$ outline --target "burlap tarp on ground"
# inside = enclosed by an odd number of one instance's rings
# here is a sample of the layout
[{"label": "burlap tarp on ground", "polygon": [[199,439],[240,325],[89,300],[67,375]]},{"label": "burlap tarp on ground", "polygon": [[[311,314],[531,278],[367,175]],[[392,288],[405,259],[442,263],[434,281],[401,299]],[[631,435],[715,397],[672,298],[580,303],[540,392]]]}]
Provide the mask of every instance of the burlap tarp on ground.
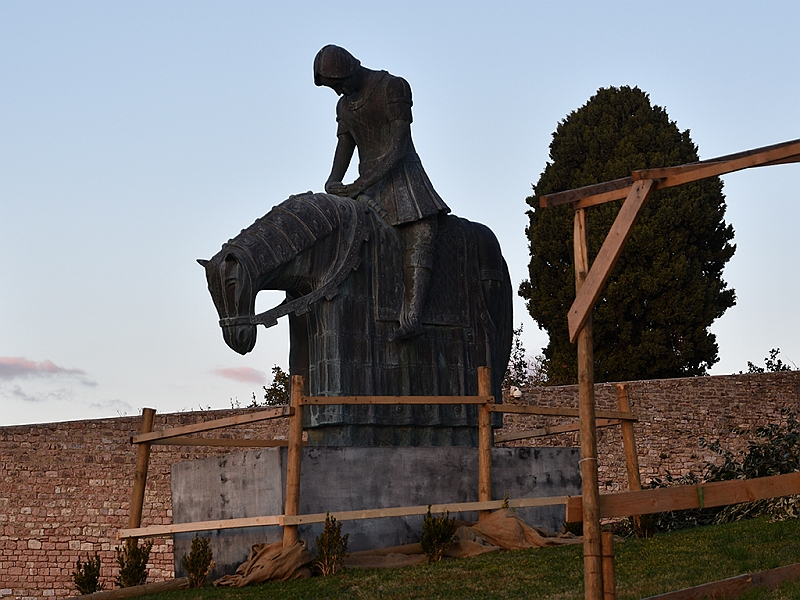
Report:
[{"label": "burlap tarp on ground", "polygon": [[[570,534],[560,534],[556,536],[549,536],[546,532],[538,530],[527,525],[512,510],[500,509],[479,523],[469,526],[462,526],[457,529],[454,542],[446,552],[446,556],[456,558],[475,556],[485,553],[503,550],[512,550],[579,543],[583,540]],[[406,566],[424,563],[427,559],[419,543],[389,548],[352,553],[344,562],[345,567],[380,568]]]},{"label": "burlap tarp on ground", "polygon": [[[490,552],[579,543],[582,539],[569,534],[549,535],[545,532],[528,526],[511,510],[501,508],[479,523],[470,526],[462,525],[456,531],[455,540],[446,553],[448,557],[458,558],[474,556]],[[313,561],[313,557],[302,540],[284,551],[282,542],[253,545],[248,561],[239,566],[234,575],[227,575],[215,581],[214,586],[242,587],[249,584],[273,580],[280,581],[310,576],[309,564]],[[414,565],[428,561],[419,543],[351,553],[344,561],[344,567],[384,568]]]},{"label": "burlap tarp on ground", "polygon": [[258,544],[253,546],[247,561],[240,565],[234,575],[226,575],[214,582],[214,586],[242,587],[250,584],[261,583],[269,581],[283,581],[293,579],[311,577],[311,572],[308,566],[314,558],[302,539],[290,547],[284,550],[282,541],[275,542],[270,544]]}]

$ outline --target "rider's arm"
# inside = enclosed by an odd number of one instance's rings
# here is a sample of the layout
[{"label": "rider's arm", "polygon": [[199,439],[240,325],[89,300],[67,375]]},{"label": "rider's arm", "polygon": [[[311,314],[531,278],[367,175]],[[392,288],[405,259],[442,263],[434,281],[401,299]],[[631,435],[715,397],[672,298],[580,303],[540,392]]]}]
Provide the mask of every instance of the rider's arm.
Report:
[{"label": "rider's arm", "polygon": [[410,136],[410,122],[402,120],[392,120],[390,124],[389,146],[386,153],[365,173],[361,174],[353,183],[347,186],[347,196],[356,197],[365,190],[382,179],[404,158]]},{"label": "rider's arm", "polygon": [[339,135],[331,172],[325,185],[325,190],[329,193],[343,195],[346,191],[346,187],[341,183],[346,173],[353,155],[356,145],[355,141],[350,133],[345,132]]}]

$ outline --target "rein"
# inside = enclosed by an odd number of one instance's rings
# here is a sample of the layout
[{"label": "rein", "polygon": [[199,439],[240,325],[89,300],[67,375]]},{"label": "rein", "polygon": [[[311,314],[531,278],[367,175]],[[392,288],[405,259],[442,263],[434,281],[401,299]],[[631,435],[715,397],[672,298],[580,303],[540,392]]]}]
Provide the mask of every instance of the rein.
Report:
[{"label": "rein", "polygon": [[261,324],[268,328],[277,324],[278,318],[291,313],[299,316],[307,313],[310,309],[310,305],[324,298],[331,300],[339,293],[338,289],[351,272],[359,267],[361,260],[359,255],[361,247],[369,238],[370,234],[364,224],[364,216],[362,211],[358,211],[358,220],[352,243],[345,259],[330,279],[319,288],[305,295],[288,302],[283,303],[269,310],[258,314],[223,318],[219,320],[219,326],[224,327]]}]

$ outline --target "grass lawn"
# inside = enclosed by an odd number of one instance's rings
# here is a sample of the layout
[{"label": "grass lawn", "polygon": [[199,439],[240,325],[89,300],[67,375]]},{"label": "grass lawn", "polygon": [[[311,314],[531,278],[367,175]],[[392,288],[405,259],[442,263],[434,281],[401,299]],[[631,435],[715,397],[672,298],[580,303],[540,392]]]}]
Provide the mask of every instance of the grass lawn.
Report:
[{"label": "grass lawn", "polygon": [[[362,598],[367,599],[491,599],[514,598],[583,599],[583,576],[582,545],[571,546],[499,553],[464,559],[449,559],[436,564],[385,570],[349,570],[333,577],[260,585],[237,589],[208,587],[146,596],[150,600],[187,600],[220,598],[225,600],[256,599]],[[750,572],[754,572],[800,562],[800,520],[770,523],[760,518],[742,522],[661,534],[646,540],[629,540],[615,544],[617,597],[621,599],[636,599]],[[754,588],[742,597],[748,599],[800,598],[800,582],[785,584],[771,592]]]}]

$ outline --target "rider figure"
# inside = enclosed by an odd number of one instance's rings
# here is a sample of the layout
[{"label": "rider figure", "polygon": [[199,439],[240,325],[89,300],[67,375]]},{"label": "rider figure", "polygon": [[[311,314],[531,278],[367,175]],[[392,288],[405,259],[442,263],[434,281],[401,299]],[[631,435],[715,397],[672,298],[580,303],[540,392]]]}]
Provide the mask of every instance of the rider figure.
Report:
[{"label": "rider figure", "polygon": [[[338,141],[330,175],[325,185],[326,193],[355,198],[364,194],[368,203],[378,205],[385,220],[399,230],[405,246],[404,269],[404,294],[399,327],[391,339],[406,339],[422,334],[421,314],[430,284],[434,261],[434,244],[439,214],[449,213],[449,209],[433,187],[424,170],[413,144],[410,133],[412,100],[410,87],[406,81],[387,72],[367,69],[345,49],[331,44],[320,49],[314,60],[314,79],[316,86],[328,86],[341,96],[337,104]],[[359,154],[359,176],[353,183],[346,185],[342,183],[356,147]]]}]

